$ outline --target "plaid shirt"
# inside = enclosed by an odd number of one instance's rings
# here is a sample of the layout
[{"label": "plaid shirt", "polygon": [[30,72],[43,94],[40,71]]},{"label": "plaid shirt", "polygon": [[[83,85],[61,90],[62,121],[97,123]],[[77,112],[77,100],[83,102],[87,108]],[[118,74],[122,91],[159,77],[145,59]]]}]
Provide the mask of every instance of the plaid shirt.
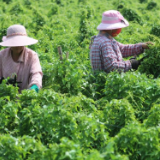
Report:
[{"label": "plaid shirt", "polygon": [[123,57],[127,57],[140,54],[141,53],[143,53],[142,43],[126,45],[122,44],[118,42],[108,34],[104,35],[100,34],[99,35],[95,37],[92,45],[90,48],[90,57],[91,63],[93,70],[103,70],[108,73],[115,70],[122,71],[126,72],[132,68],[129,60],[124,61],[123,58]]},{"label": "plaid shirt", "polygon": [[23,82],[18,85],[20,87],[20,91],[24,89],[28,89],[29,88],[34,84],[36,84],[40,89],[42,86],[42,72],[39,60],[37,53],[32,50],[28,48],[24,47],[24,49],[22,52],[22,53],[19,58],[17,63],[13,61],[10,48],[7,48],[1,51],[0,52],[0,78],[5,77],[3,78],[11,77],[9,78],[14,78],[14,75],[17,75],[17,81],[19,82]]}]

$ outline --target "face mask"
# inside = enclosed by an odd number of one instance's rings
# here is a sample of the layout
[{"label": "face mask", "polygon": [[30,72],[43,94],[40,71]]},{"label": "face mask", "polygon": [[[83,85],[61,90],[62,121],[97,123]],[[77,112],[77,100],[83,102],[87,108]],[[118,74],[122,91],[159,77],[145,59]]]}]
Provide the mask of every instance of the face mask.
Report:
[{"label": "face mask", "polygon": [[112,33],[111,35],[112,37],[116,37],[121,31],[121,27],[120,29],[117,29],[116,32]]}]

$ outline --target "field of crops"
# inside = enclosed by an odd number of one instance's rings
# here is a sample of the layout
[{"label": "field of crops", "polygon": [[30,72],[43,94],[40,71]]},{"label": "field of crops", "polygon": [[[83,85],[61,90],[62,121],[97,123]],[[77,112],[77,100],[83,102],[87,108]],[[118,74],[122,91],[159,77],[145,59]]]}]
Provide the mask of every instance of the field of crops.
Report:
[{"label": "field of crops", "polygon": [[[32,90],[25,90],[19,95],[18,88],[4,83],[0,85],[0,159],[3,160],[160,160],[160,4],[159,0],[103,0],[105,1],[96,0],[0,0],[0,40],[6,34],[6,30],[10,25],[17,24],[21,24],[25,26],[29,36],[39,40],[37,44],[28,47],[32,49],[38,53],[43,72],[43,87],[38,94]],[[152,41],[155,45],[138,57],[147,56],[137,71],[130,71],[126,73],[120,73],[114,72],[107,74],[103,72],[93,74],[90,63],[89,54],[90,37],[98,34],[97,27],[101,21],[103,11],[112,9],[119,10],[122,14],[130,23],[129,27],[122,29],[122,33],[118,35],[115,39],[124,44],[132,44],[140,42]],[[62,48],[63,56],[61,61],[58,52],[59,45]]]}]

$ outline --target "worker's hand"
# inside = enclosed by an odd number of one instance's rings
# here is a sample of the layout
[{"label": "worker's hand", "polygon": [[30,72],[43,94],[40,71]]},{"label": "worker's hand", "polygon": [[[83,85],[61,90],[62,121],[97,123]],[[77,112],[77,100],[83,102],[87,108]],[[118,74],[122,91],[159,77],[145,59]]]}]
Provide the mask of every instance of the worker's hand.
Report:
[{"label": "worker's hand", "polygon": [[145,49],[149,49],[149,45],[155,45],[153,43],[149,41],[150,42],[146,42],[142,44],[142,48]]},{"label": "worker's hand", "polygon": [[36,91],[38,94],[39,89],[37,85],[33,84],[35,85],[33,85],[29,88],[32,90],[32,89]]},{"label": "worker's hand", "polygon": [[132,68],[133,69],[137,70],[139,65],[140,65],[140,61],[133,58],[130,59],[130,60]]}]

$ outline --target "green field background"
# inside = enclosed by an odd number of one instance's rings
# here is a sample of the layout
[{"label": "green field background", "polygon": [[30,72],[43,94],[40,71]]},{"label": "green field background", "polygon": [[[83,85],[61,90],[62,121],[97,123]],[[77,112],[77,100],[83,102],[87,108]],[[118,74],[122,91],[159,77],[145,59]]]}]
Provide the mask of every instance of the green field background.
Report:
[{"label": "green field background", "polygon": [[[160,160],[160,70],[160,4],[159,0],[106,0],[102,1],[98,0],[0,0],[0,41],[6,34],[7,29],[10,25],[17,24],[21,24],[25,26],[29,36],[38,39],[38,43],[29,47],[38,53],[43,72],[43,88],[37,93],[32,90],[25,90],[19,95],[18,88],[8,85],[3,82],[0,86],[0,160]],[[130,25],[126,28],[123,28],[121,33],[115,39],[124,44],[132,44],[143,42],[151,41],[155,44],[136,59],[147,56],[137,71],[130,71],[126,73],[122,73],[112,72],[108,74],[101,72],[93,74],[90,63],[89,54],[89,46],[91,37],[98,34],[97,27],[101,22],[102,13],[108,10],[119,10],[128,21]],[[63,57],[61,61],[58,51],[58,47],[62,48]],[[0,47],[1,50],[5,47]]]}]

